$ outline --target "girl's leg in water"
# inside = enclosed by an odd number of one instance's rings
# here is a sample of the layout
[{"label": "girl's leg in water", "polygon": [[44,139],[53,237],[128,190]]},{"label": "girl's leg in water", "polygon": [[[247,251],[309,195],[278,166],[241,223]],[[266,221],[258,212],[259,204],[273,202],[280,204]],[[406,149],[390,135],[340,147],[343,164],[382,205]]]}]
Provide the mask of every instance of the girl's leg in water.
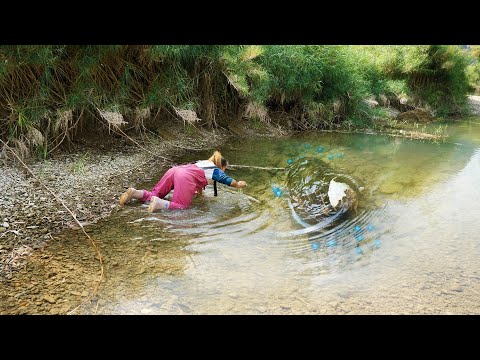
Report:
[{"label": "girl's leg in water", "polygon": [[124,204],[132,199],[142,199],[144,195],[144,191],[142,190],[137,190],[134,188],[130,188],[120,196],[120,205],[124,205]]},{"label": "girl's leg in water", "polygon": [[143,190],[137,190],[134,188],[129,188],[120,198],[120,205],[124,205],[124,204],[132,199],[137,199],[143,202],[149,201],[152,196],[163,198],[173,189],[173,175],[175,171],[174,168],[170,168],[164,175],[161,179],[154,187],[151,191]]}]

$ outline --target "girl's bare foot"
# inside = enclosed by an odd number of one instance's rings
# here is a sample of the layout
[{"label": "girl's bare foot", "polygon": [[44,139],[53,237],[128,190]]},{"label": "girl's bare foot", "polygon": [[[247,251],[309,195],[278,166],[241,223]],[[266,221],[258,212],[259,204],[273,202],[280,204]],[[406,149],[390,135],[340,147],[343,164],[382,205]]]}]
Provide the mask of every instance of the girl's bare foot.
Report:
[{"label": "girl's bare foot", "polygon": [[120,200],[120,205],[123,205],[130,200],[131,200],[135,191],[135,189],[133,188],[128,188],[128,190],[121,195]]},{"label": "girl's bare foot", "polygon": [[150,202],[148,209],[149,212],[153,212],[159,209],[168,209],[169,205],[169,201],[165,200],[155,196],[152,196]]}]

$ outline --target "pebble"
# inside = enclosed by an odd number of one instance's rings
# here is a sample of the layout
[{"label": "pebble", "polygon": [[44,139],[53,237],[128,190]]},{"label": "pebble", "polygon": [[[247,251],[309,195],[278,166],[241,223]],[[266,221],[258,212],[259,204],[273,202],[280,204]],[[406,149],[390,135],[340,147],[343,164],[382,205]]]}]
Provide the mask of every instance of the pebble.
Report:
[{"label": "pebble", "polygon": [[54,304],[52,303],[56,303],[56,301],[55,297],[54,297],[51,295],[44,295],[43,298],[44,300],[49,301],[47,302]]}]

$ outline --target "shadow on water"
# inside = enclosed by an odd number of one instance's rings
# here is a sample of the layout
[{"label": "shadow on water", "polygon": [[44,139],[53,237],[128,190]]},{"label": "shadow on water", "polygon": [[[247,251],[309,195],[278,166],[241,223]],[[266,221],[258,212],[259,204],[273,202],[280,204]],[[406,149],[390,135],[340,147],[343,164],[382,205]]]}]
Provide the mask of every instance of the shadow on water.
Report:
[{"label": "shadow on water", "polygon": [[[467,164],[477,161],[474,154],[480,143],[480,125],[451,127],[449,142],[440,144],[379,136],[344,134],[307,133],[287,139],[244,140],[232,143],[221,153],[233,164],[285,168],[285,170],[261,170],[253,168],[232,168],[226,172],[236,180],[245,180],[249,186],[240,190],[219,185],[219,196],[214,198],[212,186],[208,186],[203,196],[195,198],[191,209],[148,214],[147,205],[134,202],[116,210],[109,218],[87,228],[96,240],[105,262],[105,279],[94,298],[81,308],[79,313],[133,314],[262,313],[315,313],[320,305],[336,303],[341,283],[352,276],[362,277],[363,283],[377,285],[372,275],[363,271],[374,268],[386,274],[395,262],[402,258],[402,246],[411,249],[414,244],[403,242],[407,226],[403,223],[410,213],[415,214],[411,221],[420,223],[433,221],[428,213],[416,212],[410,206],[427,198],[456,212],[469,211],[450,198],[442,197],[439,187],[455,182]],[[94,286],[99,274],[99,264],[90,245],[78,231],[66,231],[42,251],[35,253],[26,268],[8,286],[7,293],[20,295],[16,297],[5,297],[2,313],[65,313],[79,304]],[[328,186],[332,179],[349,185],[357,197],[336,209],[329,208]],[[193,153],[178,163],[208,158],[211,151]],[[415,240],[429,251],[434,252],[430,234]],[[163,170],[146,183],[131,185],[150,189],[163,174]],[[451,240],[440,236],[434,240],[441,244]],[[331,305],[329,312],[341,312],[336,305]],[[350,292],[360,292],[358,281]],[[468,177],[479,176],[475,169]],[[472,212],[476,211],[475,204],[469,204]],[[454,228],[459,224],[443,224]]]}]

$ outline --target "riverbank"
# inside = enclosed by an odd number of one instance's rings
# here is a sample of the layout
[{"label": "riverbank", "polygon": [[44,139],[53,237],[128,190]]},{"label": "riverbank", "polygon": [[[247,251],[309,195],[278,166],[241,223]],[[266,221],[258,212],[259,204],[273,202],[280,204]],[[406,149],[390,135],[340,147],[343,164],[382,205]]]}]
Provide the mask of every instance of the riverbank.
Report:
[{"label": "riverbank", "polygon": [[76,142],[71,152],[60,153],[45,161],[30,161],[27,165],[36,177],[34,177],[19,163],[2,165],[0,176],[0,271],[0,281],[11,278],[15,270],[23,266],[32,252],[43,247],[65,228],[78,228],[78,224],[68,212],[42,185],[43,184],[56,194],[76,216],[77,220],[83,225],[91,224],[109,215],[118,205],[119,196],[130,186],[152,180],[151,172],[158,173],[159,169],[170,166],[176,157],[184,155],[191,151],[194,158],[196,150],[219,148],[231,134],[223,130],[208,131],[197,129],[195,133],[187,134],[183,131],[183,124],[163,129],[159,129],[160,136],[139,146],[126,138],[100,139]]}]

